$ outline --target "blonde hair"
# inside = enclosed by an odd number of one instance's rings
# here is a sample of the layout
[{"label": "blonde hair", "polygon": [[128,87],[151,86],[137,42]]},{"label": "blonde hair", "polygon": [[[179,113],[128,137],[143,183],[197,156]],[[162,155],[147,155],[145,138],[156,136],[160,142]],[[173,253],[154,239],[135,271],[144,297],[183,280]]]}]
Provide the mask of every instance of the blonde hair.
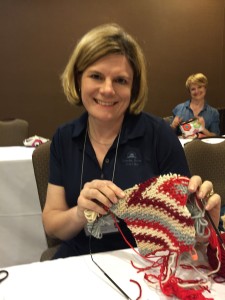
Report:
[{"label": "blonde hair", "polygon": [[63,89],[68,101],[72,104],[82,105],[82,102],[80,90],[80,83],[81,77],[85,69],[101,58],[109,54],[120,54],[125,55],[133,70],[133,81],[131,95],[131,101],[128,109],[131,114],[139,114],[143,109],[147,100],[148,94],[146,63],[142,49],[132,36],[127,33],[123,28],[116,24],[104,24],[93,29],[86,33],[76,45],[73,52],[61,77]]},{"label": "blonde hair", "polygon": [[204,74],[200,73],[195,73],[197,74],[193,74],[188,77],[186,81],[186,85],[185,83],[186,88],[190,91],[190,86],[193,84],[198,84],[196,85],[207,87],[208,85],[208,80],[206,76]]}]

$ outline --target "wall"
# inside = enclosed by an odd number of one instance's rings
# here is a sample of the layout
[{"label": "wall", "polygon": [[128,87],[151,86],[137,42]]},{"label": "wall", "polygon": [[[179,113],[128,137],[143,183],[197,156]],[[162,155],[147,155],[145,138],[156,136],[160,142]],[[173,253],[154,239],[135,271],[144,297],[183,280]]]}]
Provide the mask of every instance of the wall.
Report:
[{"label": "wall", "polygon": [[54,131],[59,124],[80,114],[82,110],[69,106],[63,94],[60,81],[60,76],[76,42],[83,34],[94,26],[108,22],[118,22],[137,38],[143,48],[147,58],[149,75],[149,102],[146,106],[146,110],[161,116],[169,115],[174,105],[186,99],[188,95],[184,85],[187,76],[195,72],[204,72],[210,81],[207,96],[209,103],[215,107],[224,106],[225,102],[225,89],[224,85],[225,77],[225,19],[224,15],[225,7],[225,0],[122,0],[98,0],[94,1],[86,0],[37,0],[33,1],[25,0],[5,0],[0,2],[0,38],[1,42],[0,51],[1,62],[0,83],[0,118],[19,117],[27,119],[30,124],[30,135],[36,134],[51,138]]}]

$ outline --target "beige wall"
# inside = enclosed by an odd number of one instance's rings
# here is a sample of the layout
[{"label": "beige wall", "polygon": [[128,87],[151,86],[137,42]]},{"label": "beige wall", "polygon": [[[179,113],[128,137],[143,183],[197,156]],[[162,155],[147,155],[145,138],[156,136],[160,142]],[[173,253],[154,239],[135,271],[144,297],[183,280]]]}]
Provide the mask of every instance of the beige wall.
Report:
[{"label": "beige wall", "polygon": [[118,22],[137,38],[143,48],[148,60],[149,80],[149,102],[145,110],[161,116],[169,115],[176,104],[189,98],[184,86],[187,76],[195,72],[203,72],[208,76],[209,84],[207,95],[208,102],[215,107],[225,106],[225,15],[225,0],[107,0],[46,0],[36,0],[32,1],[24,0],[5,0],[0,2],[0,55],[1,61],[0,84],[0,118],[19,117],[27,119],[30,124],[30,135],[36,134],[51,138],[54,131],[59,124],[78,115],[81,112],[67,103],[62,91],[59,78],[77,39],[94,26],[107,22]]}]

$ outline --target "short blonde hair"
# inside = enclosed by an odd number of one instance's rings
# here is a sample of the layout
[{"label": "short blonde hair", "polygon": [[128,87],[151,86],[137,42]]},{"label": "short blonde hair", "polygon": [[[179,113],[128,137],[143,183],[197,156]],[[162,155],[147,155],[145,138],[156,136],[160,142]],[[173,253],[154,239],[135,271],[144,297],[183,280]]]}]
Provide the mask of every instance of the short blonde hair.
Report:
[{"label": "short blonde hair", "polygon": [[186,88],[190,91],[190,86],[193,84],[198,84],[196,85],[207,87],[208,85],[208,80],[206,76],[204,74],[200,73],[195,73],[197,74],[193,74],[188,77],[186,81],[186,85],[185,83]]},{"label": "short blonde hair", "polygon": [[123,28],[118,25],[113,23],[114,24],[106,24],[96,27],[85,34],[77,44],[61,77],[64,92],[68,100],[71,104],[82,105],[82,102],[80,90],[80,83],[81,77],[85,69],[104,56],[111,54],[120,54],[125,55],[133,70],[133,81],[131,95],[131,101],[128,109],[131,114],[139,114],[144,108],[148,95],[147,75],[145,58],[142,49],[132,36],[127,33]]}]

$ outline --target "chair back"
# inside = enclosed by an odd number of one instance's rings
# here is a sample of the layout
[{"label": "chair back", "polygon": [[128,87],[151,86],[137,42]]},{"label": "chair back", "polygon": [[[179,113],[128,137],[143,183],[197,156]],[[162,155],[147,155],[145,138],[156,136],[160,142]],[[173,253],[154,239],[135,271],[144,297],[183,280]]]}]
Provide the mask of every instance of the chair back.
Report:
[{"label": "chair back", "polygon": [[220,129],[220,135],[225,135],[225,107],[222,107],[218,108],[218,109],[220,121],[220,125],[219,123]]},{"label": "chair back", "polygon": [[225,138],[223,142],[215,143],[208,143],[201,140],[197,139],[185,144],[184,149],[187,160],[191,174],[192,175],[200,175],[203,180],[208,180],[212,181],[214,188],[215,192],[221,196],[221,201],[222,201],[221,205],[225,205]]},{"label": "chair back", "polygon": [[[32,159],[34,171],[37,187],[39,198],[41,209],[43,211],[45,205],[46,199],[48,182],[49,174],[49,167],[50,149],[51,141],[49,141],[45,143],[38,146],[34,151],[32,157]],[[57,247],[61,242],[60,240],[49,237],[46,233],[46,237],[47,243],[49,248],[41,259],[42,261],[45,260],[50,259],[51,257],[54,253]]]},{"label": "chair back", "polygon": [[27,121],[22,119],[11,119],[7,120],[0,120],[0,146],[23,146],[23,143],[24,139],[28,138],[29,125]]}]

